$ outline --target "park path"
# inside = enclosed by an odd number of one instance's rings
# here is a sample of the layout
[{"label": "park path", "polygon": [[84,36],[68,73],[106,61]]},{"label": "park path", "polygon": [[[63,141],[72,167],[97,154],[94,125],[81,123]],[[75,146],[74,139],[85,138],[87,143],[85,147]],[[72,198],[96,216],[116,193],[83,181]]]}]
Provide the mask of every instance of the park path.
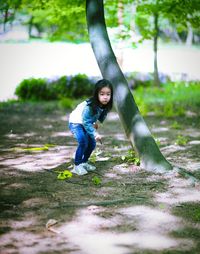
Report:
[{"label": "park path", "polygon": [[[104,253],[115,254],[138,253],[198,253],[200,244],[200,197],[198,187],[192,186],[189,180],[173,175],[160,175],[145,171],[128,161],[128,151],[130,146],[123,132],[117,114],[112,111],[101,130],[104,141],[103,147],[99,145],[92,158],[98,168],[96,172],[81,177],[75,176],[68,180],[58,180],[56,171],[62,171],[70,168],[72,155],[75,149],[75,142],[67,128],[68,115],[61,111],[55,110],[48,105],[39,105],[31,106],[27,104],[22,107],[18,106],[0,110],[1,124],[0,128],[1,208],[1,231],[0,246],[3,254],[17,253],[21,254],[30,253],[70,253],[83,254]],[[185,166],[199,178],[199,155],[200,137],[198,117],[187,117],[183,119],[162,119],[153,116],[145,118],[154,135],[160,141],[162,150],[169,160],[176,165]],[[189,140],[186,146],[180,146],[175,143],[176,137],[181,131]],[[181,130],[177,130],[170,127],[175,120],[181,120]],[[57,223],[51,227],[55,232],[47,230],[46,223],[52,219]],[[94,184],[95,177],[102,182],[98,185]],[[42,148],[37,150],[25,150],[28,148]]]}]

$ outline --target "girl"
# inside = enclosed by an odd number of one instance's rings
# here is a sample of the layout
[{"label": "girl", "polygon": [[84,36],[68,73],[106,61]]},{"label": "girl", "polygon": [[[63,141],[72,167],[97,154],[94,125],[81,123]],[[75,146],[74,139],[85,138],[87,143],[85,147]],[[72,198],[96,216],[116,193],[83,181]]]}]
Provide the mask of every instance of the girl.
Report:
[{"label": "girl", "polygon": [[88,171],[92,171],[96,169],[96,168],[88,163],[88,160],[96,145],[96,141],[101,141],[101,136],[97,132],[98,127],[97,120],[102,123],[105,119],[107,115],[107,113],[111,110],[113,102],[113,89],[111,84],[107,79],[103,79],[98,81],[95,85],[93,96],[89,99],[79,104],[71,113],[69,117],[69,128],[76,139],[78,143],[78,146],[75,154],[74,163],[74,169],[71,171],[79,175],[83,175],[88,173]]}]

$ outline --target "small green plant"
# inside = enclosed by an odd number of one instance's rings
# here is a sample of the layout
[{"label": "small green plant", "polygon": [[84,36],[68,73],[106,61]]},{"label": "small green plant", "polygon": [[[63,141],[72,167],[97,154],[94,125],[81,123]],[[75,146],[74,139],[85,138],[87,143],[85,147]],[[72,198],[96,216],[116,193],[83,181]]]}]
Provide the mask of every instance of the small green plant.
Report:
[{"label": "small green plant", "polygon": [[175,121],[171,124],[171,128],[174,129],[181,129],[181,127],[177,121]]},{"label": "small green plant", "polygon": [[140,165],[140,161],[138,157],[136,157],[135,150],[134,152],[131,148],[129,151],[128,149],[127,155],[121,156],[121,160],[127,163],[133,164],[132,163],[135,165]]},{"label": "small green plant", "polygon": [[72,177],[72,175],[71,171],[67,170],[63,170],[65,171],[59,172],[58,173],[57,179],[60,180],[64,180]]},{"label": "small green plant", "polygon": [[103,154],[102,153],[102,150],[98,148],[97,147],[90,157],[90,161],[93,163],[95,163],[99,157],[99,155]]},{"label": "small green plant", "polygon": [[90,161],[93,163],[95,163],[97,158],[97,155],[93,152],[91,156],[90,157]]},{"label": "small green plant", "polygon": [[99,185],[103,182],[102,181],[99,177],[95,176],[92,178],[92,180],[93,184],[95,185]]},{"label": "small green plant", "polygon": [[188,140],[187,138],[181,135],[178,135],[176,140],[175,143],[176,144],[181,146],[185,146],[187,144]]}]

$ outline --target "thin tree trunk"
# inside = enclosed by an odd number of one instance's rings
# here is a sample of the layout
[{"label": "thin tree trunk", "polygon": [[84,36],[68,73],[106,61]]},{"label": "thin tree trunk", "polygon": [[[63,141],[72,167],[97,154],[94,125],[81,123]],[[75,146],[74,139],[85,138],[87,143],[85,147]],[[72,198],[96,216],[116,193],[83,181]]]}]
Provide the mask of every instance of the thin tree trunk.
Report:
[{"label": "thin tree trunk", "polygon": [[118,3],[118,10],[117,14],[118,20],[118,31],[120,40],[119,38],[119,40],[118,44],[119,48],[119,52],[117,58],[119,64],[122,69],[123,65],[123,42],[121,38],[120,37],[123,33],[123,13],[124,11],[123,0],[119,0]]},{"label": "thin tree trunk", "polygon": [[32,35],[33,21],[33,16],[31,16],[28,23],[28,31],[29,39],[31,39]]},{"label": "thin tree trunk", "polygon": [[159,32],[158,23],[158,13],[155,13],[154,16],[154,29],[155,31],[154,38],[153,42],[154,40],[154,86],[160,86],[160,83],[158,69],[157,57],[158,45],[158,36]]},{"label": "thin tree trunk", "polygon": [[9,9],[7,8],[4,13],[4,17],[3,26],[3,31],[5,34],[6,30],[6,25],[8,21]]},{"label": "thin tree trunk", "polygon": [[188,31],[186,40],[186,44],[187,46],[191,46],[193,41],[193,31],[192,26],[188,23],[187,22]]},{"label": "thin tree trunk", "polygon": [[136,12],[136,4],[134,1],[131,5],[131,9],[132,17],[130,21],[130,26],[131,38],[132,42],[136,41],[135,37],[136,33],[136,26],[134,17]]},{"label": "thin tree trunk", "polygon": [[164,158],[150,132],[144,120],[140,114],[137,106],[131,93],[127,82],[117,62],[110,43],[107,32],[105,22],[103,0],[86,0],[86,11],[89,34],[91,43],[95,56],[103,77],[109,80],[113,84],[114,94],[114,100],[115,106],[126,134],[131,143],[136,149],[139,155],[141,163],[141,167],[147,170],[157,172],[164,172],[172,169],[171,164]]},{"label": "thin tree trunk", "polygon": [[172,38],[176,40],[178,43],[182,43],[182,41],[177,31],[176,27],[174,27],[172,33]]}]

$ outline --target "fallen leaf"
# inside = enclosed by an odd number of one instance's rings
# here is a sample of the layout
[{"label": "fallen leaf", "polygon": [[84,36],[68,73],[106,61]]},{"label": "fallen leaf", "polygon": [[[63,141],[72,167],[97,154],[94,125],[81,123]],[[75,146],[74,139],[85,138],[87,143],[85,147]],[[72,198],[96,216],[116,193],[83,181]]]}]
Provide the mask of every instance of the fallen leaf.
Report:
[{"label": "fallen leaf", "polygon": [[46,223],[46,226],[47,230],[57,234],[60,234],[61,232],[51,227],[54,225],[58,223],[58,221],[54,219],[51,219],[47,221],[49,222]]},{"label": "fallen leaf", "polygon": [[46,222],[46,227],[47,229],[52,226],[58,223],[58,221],[54,219],[49,219],[47,223]]}]

